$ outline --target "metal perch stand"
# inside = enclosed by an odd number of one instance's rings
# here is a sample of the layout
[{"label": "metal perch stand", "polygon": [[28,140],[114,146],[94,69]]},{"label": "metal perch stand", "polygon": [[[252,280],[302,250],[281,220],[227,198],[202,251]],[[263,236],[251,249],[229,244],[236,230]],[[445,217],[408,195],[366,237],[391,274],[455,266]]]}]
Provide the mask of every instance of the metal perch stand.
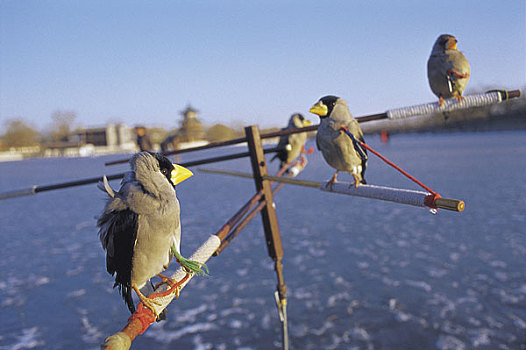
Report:
[{"label": "metal perch stand", "polygon": [[[287,323],[287,288],[284,281],[282,260],[283,249],[273,197],[285,184],[289,184],[315,188],[328,192],[371,198],[415,206],[444,209],[459,212],[464,210],[464,202],[460,200],[443,198],[436,193],[371,185],[350,186],[346,183],[335,183],[329,186],[322,182],[289,178],[291,173],[284,176],[286,168],[281,169],[276,176],[269,176],[265,154],[280,151],[278,147],[263,149],[262,139],[287,135],[297,133],[315,131],[319,125],[315,125],[304,128],[283,130],[261,135],[258,126],[245,127],[245,137],[213,143],[207,145],[164,153],[169,155],[237,144],[247,142],[248,152],[237,153],[187,162],[180,164],[186,167],[246,157],[250,158],[253,174],[204,169],[200,170],[212,173],[230,175],[253,179],[257,193],[213,235],[208,238],[189,259],[204,263],[213,255],[218,255],[257,214],[261,212],[268,253],[274,263],[277,279],[275,297],[282,326],[283,349],[288,350],[289,345]],[[386,112],[357,118],[360,123],[375,120],[404,118],[416,115],[445,112],[489,105],[520,96],[520,90],[509,91],[499,90],[483,94],[468,96],[460,103],[449,99],[442,108],[437,103],[433,103],[391,110]],[[145,307],[141,303],[123,330],[107,338],[102,348],[115,350],[128,349],[136,336],[143,333],[155,319],[152,311]],[[160,314],[194,276],[180,268],[170,277],[180,282],[171,287],[163,283],[149,296],[159,303],[154,310]],[[0,193],[0,200],[34,194],[41,192],[101,182],[103,177],[96,177],[43,186],[34,186],[22,190]],[[116,174],[106,177],[110,180],[121,179],[125,174]],[[105,163],[109,165],[127,162],[128,159]],[[280,183],[272,189],[272,182]]]}]

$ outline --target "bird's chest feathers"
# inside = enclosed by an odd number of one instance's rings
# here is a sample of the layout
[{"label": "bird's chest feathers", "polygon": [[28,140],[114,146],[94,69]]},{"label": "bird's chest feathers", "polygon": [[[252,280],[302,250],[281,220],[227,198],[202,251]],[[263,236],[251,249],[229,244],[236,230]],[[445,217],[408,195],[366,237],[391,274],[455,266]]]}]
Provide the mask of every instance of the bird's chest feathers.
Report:
[{"label": "bird's chest feathers", "polygon": [[320,146],[322,146],[322,152],[325,150],[331,153],[337,152],[337,150],[348,143],[347,136],[339,129],[345,125],[341,122],[328,119],[327,122],[320,125],[321,130],[320,131],[318,139]]},{"label": "bird's chest feathers", "polygon": [[351,172],[353,169],[354,165],[358,160],[357,154],[349,137],[339,129],[343,125],[341,122],[328,120],[325,125],[321,124],[317,137],[318,142],[324,158],[330,166],[336,169]]},{"label": "bird's chest feathers", "polygon": [[157,212],[151,214],[138,216],[138,223],[137,236],[134,247],[133,257],[132,282],[140,285],[156,274],[161,272],[170,263],[170,248],[179,229],[180,224],[179,213],[179,205],[176,201],[175,204],[161,206]]}]

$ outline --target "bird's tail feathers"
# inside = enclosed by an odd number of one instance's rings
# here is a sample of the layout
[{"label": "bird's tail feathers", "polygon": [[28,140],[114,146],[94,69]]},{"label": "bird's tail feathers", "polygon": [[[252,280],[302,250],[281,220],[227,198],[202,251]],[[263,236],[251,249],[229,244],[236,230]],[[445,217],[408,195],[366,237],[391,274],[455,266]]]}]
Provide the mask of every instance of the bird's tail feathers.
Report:
[{"label": "bird's tail feathers", "polygon": [[128,308],[132,315],[136,311],[132,296],[132,289],[130,285],[117,282],[116,281],[113,287],[118,287],[121,294],[124,300],[124,301]]},{"label": "bird's tail feathers", "polygon": [[116,197],[115,196],[115,192],[110,185],[108,180],[106,176],[104,174],[103,179],[103,181],[101,182],[99,181],[97,185],[97,186],[101,191],[105,192],[112,198]]},{"label": "bird's tail feathers", "polygon": [[365,179],[365,173],[367,165],[365,161],[363,162],[362,163],[362,167],[361,174],[360,174],[362,179],[361,182],[363,184],[367,184],[366,180]]}]

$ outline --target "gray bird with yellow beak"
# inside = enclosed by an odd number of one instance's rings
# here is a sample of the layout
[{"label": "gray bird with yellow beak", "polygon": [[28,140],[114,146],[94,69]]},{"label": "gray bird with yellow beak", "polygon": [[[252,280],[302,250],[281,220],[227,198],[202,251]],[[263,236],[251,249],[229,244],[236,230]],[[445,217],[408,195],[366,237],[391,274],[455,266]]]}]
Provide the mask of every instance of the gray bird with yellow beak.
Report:
[{"label": "gray bird with yellow beak", "polygon": [[457,49],[457,39],[453,36],[448,34],[444,34],[439,36],[435,42],[430,56],[427,63],[427,71],[429,84],[432,91],[439,99],[440,106],[442,106],[445,98],[455,98],[460,102],[464,99],[462,95],[466,87],[470,77],[470,65],[463,53]]},{"label": "gray bird with yellow beak", "polygon": [[[307,132],[301,132],[280,137],[278,144],[279,151],[276,154],[271,160],[278,158],[280,161],[280,167],[282,167],[296,159],[299,156],[303,149],[307,138]],[[291,116],[287,127],[281,130],[296,129],[306,127],[312,124],[310,121],[304,118],[303,114],[296,113]]]},{"label": "gray bird with yellow beak", "polygon": [[352,135],[359,141],[364,142],[363,134],[358,122],[354,119],[349,110],[346,101],[336,96],[328,95],[320,99],[309,111],[317,115],[321,118],[316,137],[316,143],[324,158],[328,164],[336,170],[332,178],[329,182],[329,186],[336,182],[339,171],[349,172],[354,177],[354,186],[357,187],[361,184],[366,184],[364,176],[366,168],[367,155],[366,150],[358,149],[359,145],[355,146],[351,138],[340,129],[343,127],[347,128]]},{"label": "gray bird with yellow beak", "polygon": [[[122,181],[120,190],[115,193],[105,179],[103,187],[110,197],[98,221],[100,239],[103,247],[107,251],[106,264],[108,273],[115,276],[115,287],[119,287],[121,294],[131,313],[135,312],[131,291],[135,291],[141,301],[155,313],[155,309],[151,306],[154,301],[143,295],[151,285],[150,279],[156,275],[162,278],[164,282],[173,285],[173,281],[159,274],[168,267],[174,255],[183,267],[188,261],[180,256],[181,229],[180,220],[180,207],[174,186],[193,175],[188,169],[172,163],[164,156],[147,152],[139,152],[130,161],[131,171],[127,173]],[[199,265],[196,272],[199,272]]]}]

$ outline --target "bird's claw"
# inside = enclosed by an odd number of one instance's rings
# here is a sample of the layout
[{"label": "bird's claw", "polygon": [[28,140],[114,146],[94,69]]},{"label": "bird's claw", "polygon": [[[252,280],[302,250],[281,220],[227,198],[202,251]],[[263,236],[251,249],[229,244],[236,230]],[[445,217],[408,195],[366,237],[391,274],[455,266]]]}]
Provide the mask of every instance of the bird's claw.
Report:
[{"label": "bird's claw", "polygon": [[333,190],[333,186],[337,181],[335,177],[335,176],[325,184],[325,187],[332,191]]},{"label": "bird's claw", "polygon": [[337,181],[337,176],[339,171],[337,171],[333,176],[330,181],[327,182],[325,186],[326,188],[328,187],[332,192],[333,186]]},{"label": "bird's claw", "polygon": [[443,97],[441,95],[439,98],[438,104],[439,103],[440,108],[443,109],[445,108],[444,103],[445,105],[445,101]]},{"label": "bird's claw", "polygon": [[153,299],[150,299],[146,297],[144,299],[140,299],[144,306],[145,306],[152,311],[152,312],[155,316],[156,320],[159,320],[159,315],[156,310],[156,307],[154,306],[161,306],[161,303]]},{"label": "bird's claw", "polygon": [[159,318],[159,315],[156,310],[156,306],[161,306],[162,304],[161,302],[147,297],[142,294],[136,286],[132,286],[132,287],[135,291],[138,297],[143,304],[145,306],[152,311],[152,312],[155,316],[156,320],[160,319]]},{"label": "bird's claw", "polygon": [[455,95],[455,99],[460,103],[462,103],[465,99],[466,101],[466,98],[460,94],[458,93],[456,94]]},{"label": "bird's claw", "polygon": [[160,285],[165,284],[167,284],[170,288],[177,284],[177,283],[178,282],[173,279],[168,277],[161,274],[156,275],[161,278],[161,281],[157,283],[154,287],[154,289],[157,289]]},{"label": "bird's claw", "polygon": [[354,186],[356,189],[360,184],[360,183],[359,179],[357,175],[353,173],[352,175],[354,179],[354,183],[351,183],[348,188],[350,188]]}]

